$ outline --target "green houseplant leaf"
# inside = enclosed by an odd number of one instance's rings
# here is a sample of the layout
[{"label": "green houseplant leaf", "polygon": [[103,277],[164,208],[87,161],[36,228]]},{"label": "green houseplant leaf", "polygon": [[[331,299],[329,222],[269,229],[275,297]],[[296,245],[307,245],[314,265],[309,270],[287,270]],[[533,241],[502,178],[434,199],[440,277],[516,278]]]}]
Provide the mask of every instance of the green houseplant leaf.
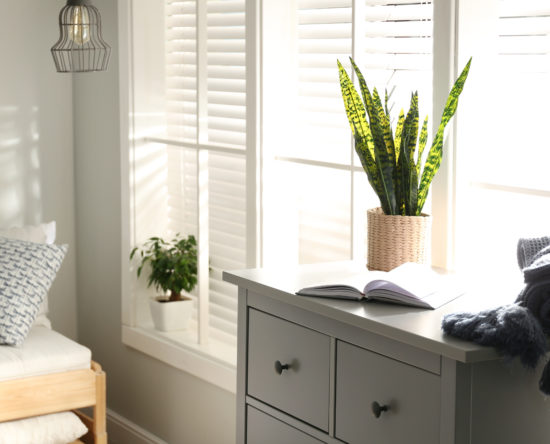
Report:
[{"label": "green houseplant leaf", "polygon": [[468,62],[452,88],[447,101],[438,130],[428,154],[423,169],[422,163],[428,135],[428,118],[427,115],[419,132],[419,118],[418,93],[412,93],[409,110],[406,114],[401,110],[396,126],[394,138],[389,112],[387,91],[384,97],[384,105],[375,87],[371,92],[364,77],[354,61],[350,58],[351,63],[358,80],[361,92],[360,96],[343,66],[337,60],[341,90],[346,112],[355,141],[355,149],[367,175],[369,182],[378,196],[384,213],[390,215],[420,215],[426,199],[433,178],[441,163],[445,127],[455,113],[458,105],[458,99],[462,91],[470,68],[471,58]]},{"label": "green houseplant leaf", "polygon": [[[356,150],[371,184],[376,183],[375,189],[380,199],[383,210],[390,212],[395,211],[395,195],[392,178],[393,170],[383,139],[383,135],[378,125],[370,126],[366,119],[367,112],[361,99],[343,66],[338,62],[341,89],[348,118],[355,140]],[[367,107],[374,114],[374,108]]]},{"label": "green houseplant leaf", "polygon": [[434,176],[438,170],[440,166],[442,158],[442,153],[444,138],[444,130],[447,124],[455,113],[458,105],[458,100],[463,88],[468,75],[472,59],[470,58],[454,85],[449,94],[437,133],[433,140],[423,171],[419,189],[417,214],[420,214],[427,197],[430,186]]}]

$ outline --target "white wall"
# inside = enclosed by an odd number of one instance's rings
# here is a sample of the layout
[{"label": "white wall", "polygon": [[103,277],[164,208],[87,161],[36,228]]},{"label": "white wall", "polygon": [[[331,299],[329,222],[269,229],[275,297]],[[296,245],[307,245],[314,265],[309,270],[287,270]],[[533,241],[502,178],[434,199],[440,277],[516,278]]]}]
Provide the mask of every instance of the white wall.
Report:
[{"label": "white wall", "polygon": [[121,344],[121,225],[119,104],[117,37],[117,2],[110,0],[94,0],[103,17],[104,38],[113,48],[111,63],[108,72],[74,76],[74,105],[76,208],[76,217],[78,252],[78,325],[79,341],[91,348],[95,359],[102,364],[107,373],[108,395],[108,407],[171,444],[232,444],[235,440],[235,396]]},{"label": "white wall", "polygon": [[50,49],[59,36],[57,17],[63,2],[56,0],[5,0],[0,2],[0,55],[1,59],[0,88],[0,227],[7,228],[14,225],[33,224],[53,220],[57,220],[58,242],[69,244],[69,251],[49,294],[50,317],[57,330],[71,337],[76,338],[76,253],[74,207],[74,189],[72,91],[70,75],[56,73]]}]

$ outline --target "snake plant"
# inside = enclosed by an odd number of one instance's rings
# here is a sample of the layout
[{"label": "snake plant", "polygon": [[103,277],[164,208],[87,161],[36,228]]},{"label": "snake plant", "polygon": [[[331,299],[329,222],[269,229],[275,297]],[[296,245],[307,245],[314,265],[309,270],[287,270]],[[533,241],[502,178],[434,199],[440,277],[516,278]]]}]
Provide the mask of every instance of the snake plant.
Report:
[{"label": "snake plant", "polygon": [[388,97],[386,92],[384,105],[375,87],[371,93],[361,72],[351,57],[350,59],[361,89],[362,100],[342,64],[338,61],[340,85],[347,115],[355,141],[355,149],[371,185],[378,196],[385,214],[390,215],[416,216],[421,214],[433,178],[440,166],[443,152],[444,130],[447,124],[454,115],[458,105],[458,99],[463,89],[471,65],[471,58],[457,79],[449,94],[438,129],[422,167],[423,154],[426,146],[428,131],[428,115],[424,120],[419,132],[418,92],[412,93],[409,110],[406,115],[401,111],[393,133],[388,107]]}]

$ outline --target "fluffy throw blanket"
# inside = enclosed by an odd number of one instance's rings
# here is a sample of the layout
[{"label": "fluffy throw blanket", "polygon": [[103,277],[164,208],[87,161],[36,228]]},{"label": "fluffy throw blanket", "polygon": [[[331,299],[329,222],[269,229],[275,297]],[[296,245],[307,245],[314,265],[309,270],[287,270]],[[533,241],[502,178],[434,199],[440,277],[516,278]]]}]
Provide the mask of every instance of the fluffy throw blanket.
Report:
[{"label": "fluffy throw blanket", "polygon": [[[462,339],[469,340],[482,345],[493,346],[503,355],[510,358],[518,357],[524,366],[534,369],[545,355],[548,349],[546,335],[550,334],[550,237],[519,239],[517,253],[519,266],[524,275],[525,285],[514,304],[504,306],[476,313],[456,313],[447,315],[443,318],[442,327],[445,333]],[[546,363],[539,384],[540,390],[550,396],[550,363]]]}]

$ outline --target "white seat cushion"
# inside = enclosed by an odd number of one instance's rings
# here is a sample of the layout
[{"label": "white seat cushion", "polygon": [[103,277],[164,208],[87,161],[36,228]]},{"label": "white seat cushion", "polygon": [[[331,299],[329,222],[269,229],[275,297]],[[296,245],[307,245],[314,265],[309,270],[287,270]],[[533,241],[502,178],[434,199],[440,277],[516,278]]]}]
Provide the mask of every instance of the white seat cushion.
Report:
[{"label": "white seat cushion", "polygon": [[71,412],[62,412],[58,413],[17,420],[0,423],[0,444],[65,444],[73,441],[81,437],[88,432],[87,428],[77,416]]},{"label": "white seat cushion", "polygon": [[87,348],[58,333],[43,326],[33,326],[23,344],[17,347],[4,345],[0,346],[0,381],[74,370],[90,368],[91,356],[91,351]]}]

